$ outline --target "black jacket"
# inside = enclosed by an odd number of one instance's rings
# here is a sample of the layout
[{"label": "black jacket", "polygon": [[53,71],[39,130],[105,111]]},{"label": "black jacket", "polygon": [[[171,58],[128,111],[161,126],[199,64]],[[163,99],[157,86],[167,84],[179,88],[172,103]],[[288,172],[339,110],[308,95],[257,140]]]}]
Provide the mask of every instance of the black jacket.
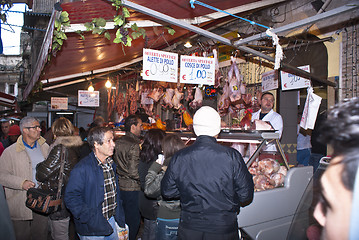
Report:
[{"label": "black jacket", "polygon": [[[59,178],[60,164],[60,160],[61,150],[63,146],[65,149],[65,160],[63,180],[62,189],[62,196],[64,193],[64,188],[66,185],[70,175],[71,171],[80,159],[79,158],[80,155],[79,148],[83,143],[80,137],[76,136],[68,136],[64,137],[58,137],[55,141],[50,147],[50,151],[48,157],[42,162],[36,165],[36,178],[41,184],[41,188],[45,189],[49,189],[57,193]],[[61,211],[56,213],[52,216],[49,217],[52,219],[60,219],[65,218],[69,215],[63,207]]]},{"label": "black jacket", "polygon": [[180,198],[181,206],[181,217],[180,224],[185,228],[203,232],[222,233],[228,233],[237,229],[237,214],[241,205],[247,204],[253,200],[254,187],[252,176],[249,172],[239,152],[232,148],[218,144],[215,138],[207,136],[198,136],[196,141],[192,145],[177,152],[173,157],[165,174],[161,183],[161,190],[163,197],[170,199],[173,198]]},{"label": "black jacket", "polygon": [[139,171],[138,169],[140,180],[141,186],[141,190],[139,194],[139,208],[142,216],[147,219],[152,220],[156,220],[157,216],[158,208],[157,200],[158,199],[149,197],[144,194],[145,178],[148,172],[149,167],[151,166],[152,162],[148,163],[141,161],[140,160],[139,165]]}]

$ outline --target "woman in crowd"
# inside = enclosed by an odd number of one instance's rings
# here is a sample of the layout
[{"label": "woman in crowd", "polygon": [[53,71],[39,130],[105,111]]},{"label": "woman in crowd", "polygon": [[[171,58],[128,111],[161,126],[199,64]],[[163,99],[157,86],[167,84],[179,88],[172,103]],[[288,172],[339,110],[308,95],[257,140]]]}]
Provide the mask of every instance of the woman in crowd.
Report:
[{"label": "woman in crowd", "polygon": [[163,200],[161,196],[161,192],[160,187],[163,176],[170,162],[172,156],[179,150],[185,147],[185,145],[179,136],[174,134],[166,135],[162,142],[162,145],[164,157],[160,157],[154,162],[152,164],[148,171],[146,178],[144,191],[146,196],[159,199],[158,203],[159,207],[157,217],[156,240],[177,240],[177,231],[179,222],[180,214],[180,200]]},{"label": "woman in crowd", "polygon": [[[79,160],[79,156],[80,154],[79,149],[82,144],[82,139],[78,136],[73,136],[74,131],[74,127],[68,119],[61,117],[54,122],[51,129],[54,135],[54,141],[50,147],[48,158],[36,166],[36,179],[40,182],[43,189],[49,189],[55,192],[57,192],[59,180],[59,174],[61,162],[61,152],[64,151],[64,159],[65,161],[63,177],[62,190],[62,197],[71,171]],[[54,240],[69,240],[69,228],[70,214],[62,204],[60,211],[58,211],[49,215],[51,234]]]},{"label": "woman in crowd", "polygon": [[158,207],[156,198],[149,198],[145,196],[144,192],[145,178],[148,172],[149,167],[155,162],[158,157],[158,155],[162,153],[162,141],[165,136],[165,132],[159,129],[150,129],[145,135],[140,154],[139,173],[140,180],[141,186],[141,190],[139,198],[139,206],[141,214],[144,219],[144,227],[143,234],[141,238],[143,240],[155,240],[155,233],[156,225],[157,211]]}]

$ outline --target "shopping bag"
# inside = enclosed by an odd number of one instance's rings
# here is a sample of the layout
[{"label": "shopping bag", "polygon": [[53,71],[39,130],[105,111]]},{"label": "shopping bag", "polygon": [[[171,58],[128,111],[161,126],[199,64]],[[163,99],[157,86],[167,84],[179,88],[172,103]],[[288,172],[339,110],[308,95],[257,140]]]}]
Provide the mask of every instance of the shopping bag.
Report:
[{"label": "shopping bag", "polygon": [[312,87],[307,88],[308,95],[307,93],[307,98],[305,103],[303,112],[300,124],[300,128],[301,127],[306,130],[307,129],[314,129],[314,127],[319,109],[322,98],[314,93]]}]

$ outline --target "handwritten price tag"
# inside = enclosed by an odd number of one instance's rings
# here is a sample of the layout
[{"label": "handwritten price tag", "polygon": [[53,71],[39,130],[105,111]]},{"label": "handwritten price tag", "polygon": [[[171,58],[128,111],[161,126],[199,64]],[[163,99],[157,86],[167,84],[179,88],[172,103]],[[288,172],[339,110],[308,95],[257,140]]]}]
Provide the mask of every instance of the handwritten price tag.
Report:
[{"label": "handwritten price tag", "polygon": [[[281,72],[281,76],[282,90],[288,90],[304,88],[311,86],[311,81],[305,78],[300,77],[293,74],[282,71]],[[307,65],[305,66],[297,67],[305,71],[310,72],[310,67],[311,66]]]}]

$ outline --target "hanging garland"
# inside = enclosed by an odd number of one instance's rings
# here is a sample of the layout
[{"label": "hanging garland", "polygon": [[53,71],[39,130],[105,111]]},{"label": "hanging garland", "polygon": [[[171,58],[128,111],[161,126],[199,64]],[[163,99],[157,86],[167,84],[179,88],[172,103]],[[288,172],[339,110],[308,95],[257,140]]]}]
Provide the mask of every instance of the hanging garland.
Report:
[{"label": "hanging garland", "polygon": [[69,27],[70,26],[70,22],[68,13],[65,11],[64,11],[60,14],[59,18],[55,19],[55,26],[53,36],[51,52],[49,53],[52,53],[48,55],[48,61],[50,61],[51,55],[55,57],[56,57],[57,52],[61,49],[63,44],[66,39],[67,41],[67,37],[65,33],[65,27]]}]

